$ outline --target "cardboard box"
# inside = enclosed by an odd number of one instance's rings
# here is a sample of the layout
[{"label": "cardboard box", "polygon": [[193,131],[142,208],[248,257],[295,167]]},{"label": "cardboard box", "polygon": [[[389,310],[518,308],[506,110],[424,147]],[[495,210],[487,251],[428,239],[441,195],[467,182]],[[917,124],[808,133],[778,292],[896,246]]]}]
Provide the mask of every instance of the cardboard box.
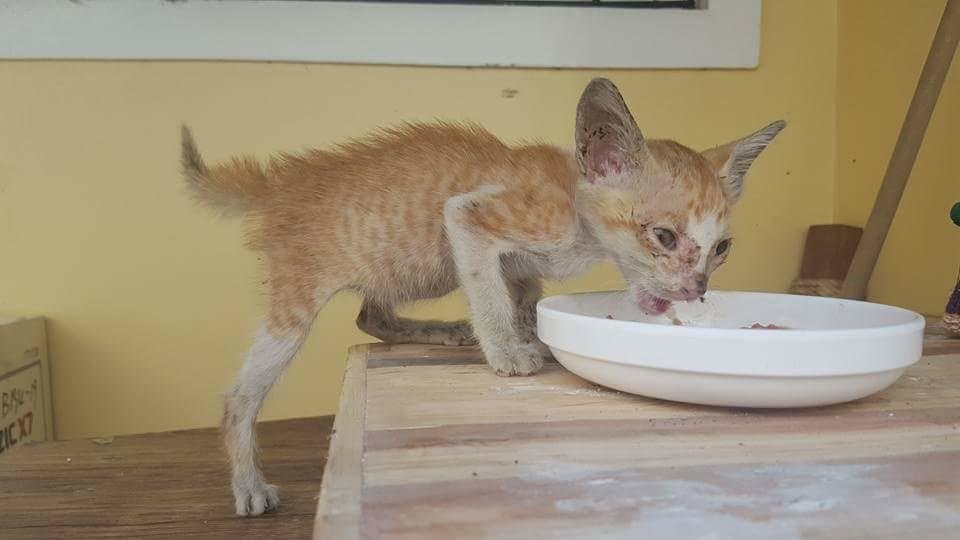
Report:
[{"label": "cardboard box", "polygon": [[0,319],[0,456],[27,442],[54,440],[49,361],[44,318]]}]

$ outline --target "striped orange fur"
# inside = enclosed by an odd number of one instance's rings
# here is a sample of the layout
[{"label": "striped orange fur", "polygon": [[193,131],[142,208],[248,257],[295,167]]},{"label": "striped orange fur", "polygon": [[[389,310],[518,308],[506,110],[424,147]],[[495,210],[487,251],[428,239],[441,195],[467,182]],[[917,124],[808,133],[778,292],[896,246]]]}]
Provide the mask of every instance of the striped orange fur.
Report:
[{"label": "striped orange fur", "polygon": [[[602,78],[588,84],[577,107],[574,150],[545,145],[508,146],[479,126],[449,123],[411,124],[382,130],[331,149],[279,155],[264,163],[243,156],[211,167],[205,164],[188,129],[183,128],[182,159],[185,178],[195,197],[227,215],[242,215],[249,223],[249,246],[265,255],[269,270],[270,308],[241,373],[226,399],[224,430],[231,461],[237,514],[256,515],[277,505],[276,489],[266,484],[257,466],[253,424],[266,394],[303,341],[319,309],[340,290],[356,290],[364,299],[357,323],[365,331],[385,341],[459,345],[478,341],[490,366],[500,375],[528,375],[536,372],[549,352],[535,337],[535,308],[544,278],[564,278],[582,272],[598,261],[613,260],[620,268],[636,300],[650,313],[666,312],[672,302],[695,299],[704,293],[710,274],[729,256],[729,217],[751,163],[785,125],[778,121],[744,138],[701,153],[673,141],[645,139],[614,84]],[[396,316],[395,307],[405,302],[445,295],[462,286],[470,307],[471,322],[413,321]]]}]

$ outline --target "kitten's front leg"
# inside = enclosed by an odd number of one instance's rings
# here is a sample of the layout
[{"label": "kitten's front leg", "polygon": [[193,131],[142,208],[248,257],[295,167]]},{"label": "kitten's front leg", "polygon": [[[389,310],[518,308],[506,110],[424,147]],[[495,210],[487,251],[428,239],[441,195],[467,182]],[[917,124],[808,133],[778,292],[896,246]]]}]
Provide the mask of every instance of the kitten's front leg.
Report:
[{"label": "kitten's front leg", "polygon": [[504,376],[533,374],[541,368],[544,360],[543,351],[536,341],[527,340],[517,332],[517,308],[501,266],[501,256],[505,251],[505,244],[481,229],[471,228],[468,223],[464,223],[462,211],[465,207],[475,210],[480,203],[475,199],[485,196],[483,192],[463,195],[450,199],[445,208],[445,222],[461,284],[467,298],[471,313],[474,331],[488,363],[498,375]]},{"label": "kitten's front leg", "polygon": [[518,332],[516,307],[502,274],[498,268],[498,257],[459,262],[457,266],[464,265],[460,271],[462,285],[470,306],[475,334],[478,339],[487,361],[497,374],[503,376],[519,375],[523,376],[532,374],[541,369],[546,351],[535,336]]},{"label": "kitten's front leg", "polygon": [[540,280],[535,278],[514,278],[507,281],[516,307],[516,322],[517,330],[521,337],[540,349],[542,357],[552,357],[548,347],[539,340],[537,333],[537,304],[542,296],[542,286]]}]

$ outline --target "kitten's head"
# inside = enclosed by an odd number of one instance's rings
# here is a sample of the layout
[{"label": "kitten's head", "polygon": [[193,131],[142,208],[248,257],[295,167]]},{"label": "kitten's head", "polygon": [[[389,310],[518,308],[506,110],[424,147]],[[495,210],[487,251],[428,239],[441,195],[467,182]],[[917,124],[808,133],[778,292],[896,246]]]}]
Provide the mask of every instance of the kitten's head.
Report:
[{"label": "kitten's head", "polygon": [[729,224],[731,209],[742,193],[744,177],[752,162],[786,125],[780,120],[746,137],[700,153],[673,141],[645,139],[615,86],[607,79],[595,79],[587,86],[578,105],[576,133],[576,157],[582,178],[578,190],[578,205],[600,243],[616,262],[640,306],[649,313],[664,313],[673,301],[689,301],[704,295],[711,273],[726,261],[731,247]]}]

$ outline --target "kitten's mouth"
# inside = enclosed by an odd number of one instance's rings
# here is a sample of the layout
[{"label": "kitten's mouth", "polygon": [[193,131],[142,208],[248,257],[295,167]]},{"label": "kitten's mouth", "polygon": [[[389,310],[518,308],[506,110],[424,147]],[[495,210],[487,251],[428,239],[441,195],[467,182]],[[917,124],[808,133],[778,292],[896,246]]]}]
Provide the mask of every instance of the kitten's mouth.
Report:
[{"label": "kitten's mouth", "polygon": [[661,297],[646,293],[641,293],[638,297],[638,303],[640,308],[649,315],[660,315],[668,311],[672,305],[672,301]]},{"label": "kitten's mouth", "polygon": [[649,315],[660,315],[666,313],[672,306],[674,302],[689,302],[698,299],[702,300],[702,296],[696,293],[680,293],[662,296],[659,296],[644,292],[638,294],[638,304],[641,309]]}]

